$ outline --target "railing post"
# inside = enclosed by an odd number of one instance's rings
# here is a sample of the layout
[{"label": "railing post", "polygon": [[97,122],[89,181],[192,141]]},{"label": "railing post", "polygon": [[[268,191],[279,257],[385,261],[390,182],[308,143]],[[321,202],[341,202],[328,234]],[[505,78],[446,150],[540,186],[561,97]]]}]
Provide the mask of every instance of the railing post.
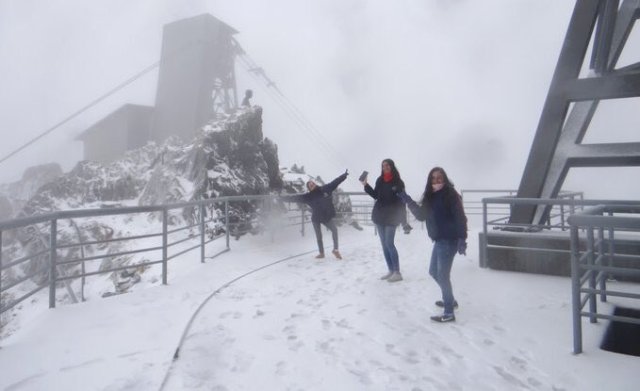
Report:
[{"label": "railing post", "polygon": [[579,244],[578,227],[572,224],[570,228],[571,246],[571,275],[572,297],[572,310],[573,332],[573,353],[578,354],[582,352],[582,338],[581,317],[580,280],[580,266],[579,261],[580,257],[579,248]]},{"label": "railing post", "polygon": [[[595,260],[594,254],[595,250],[594,243],[594,231],[591,225],[587,230],[587,261],[589,266],[593,268],[595,265],[594,259]],[[596,293],[589,293],[589,303],[590,323],[596,323],[598,319],[594,316],[597,312],[597,308]],[[596,289],[596,271],[593,269],[591,269],[586,271],[589,273],[589,289]]]},{"label": "railing post", "polygon": [[488,264],[488,236],[487,238],[488,228],[487,226],[488,222],[488,208],[487,203],[484,199],[482,200],[483,206],[483,239],[480,244],[481,248],[481,258],[480,267],[486,268]]},{"label": "railing post", "polygon": [[162,284],[167,286],[168,262],[168,211],[165,207],[162,210],[163,217],[162,220]]},{"label": "railing post", "polygon": [[50,234],[50,259],[49,282],[49,308],[55,308],[56,294],[56,286],[57,252],[57,219],[55,218],[51,221]]},{"label": "railing post", "polygon": [[3,265],[2,258],[2,235],[3,231],[1,229],[0,231],[0,330],[2,327],[2,303],[2,263]]},{"label": "railing post", "polygon": [[[614,232],[614,229],[615,228],[611,227],[608,230],[608,262],[607,266],[613,266],[614,257],[615,251]],[[608,216],[613,216],[613,212],[608,212]],[[612,277],[609,273],[607,277],[608,278],[612,278]]]},{"label": "railing post", "polygon": [[200,220],[200,231],[201,259],[201,263],[205,263],[205,208],[204,204],[200,204],[199,206]]},{"label": "railing post", "polygon": [[561,230],[564,231],[566,230],[565,221],[565,213],[564,204],[560,204],[561,225]]},{"label": "railing post", "polygon": [[225,221],[226,241],[226,250],[230,249],[230,244],[229,217],[229,200],[225,201]]},{"label": "railing post", "polygon": [[305,235],[305,215],[306,209],[303,207],[301,207],[301,234],[303,238]]},{"label": "railing post", "polygon": [[272,206],[268,198],[263,198],[263,220],[266,220],[269,228],[270,234],[271,243],[275,243],[275,223],[273,219],[272,212]]},{"label": "railing post", "polygon": [[[598,257],[600,260],[600,266],[604,266],[606,263],[605,259],[606,255],[604,251],[604,231],[603,227],[598,227]],[[606,289],[606,274],[604,273],[600,276],[599,287],[601,291],[600,294],[600,298],[601,302],[607,302]]]},{"label": "railing post", "polygon": [[580,204],[580,210],[583,211],[585,207],[584,202],[583,204],[584,199],[584,195],[581,191],[579,194]]}]

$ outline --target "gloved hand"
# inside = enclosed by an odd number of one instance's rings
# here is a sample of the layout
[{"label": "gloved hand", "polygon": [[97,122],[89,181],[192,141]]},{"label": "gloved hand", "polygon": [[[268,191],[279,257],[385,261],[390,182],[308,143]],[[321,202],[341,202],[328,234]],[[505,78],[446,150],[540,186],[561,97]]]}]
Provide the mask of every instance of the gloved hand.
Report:
[{"label": "gloved hand", "polygon": [[404,234],[410,234],[410,233],[413,228],[407,223],[403,223],[402,226]]},{"label": "gloved hand", "polygon": [[465,239],[463,238],[459,238],[457,242],[457,250],[458,254],[462,255],[466,255],[467,244]]},{"label": "gloved hand", "polygon": [[[397,192],[393,192],[405,203],[409,203],[411,200],[410,196],[403,190],[401,191]],[[392,189],[393,191],[393,188]]]},{"label": "gloved hand", "polygon": [[349,174],[348,169],[346,169],[344,174],[342,174],[348,176]]}]

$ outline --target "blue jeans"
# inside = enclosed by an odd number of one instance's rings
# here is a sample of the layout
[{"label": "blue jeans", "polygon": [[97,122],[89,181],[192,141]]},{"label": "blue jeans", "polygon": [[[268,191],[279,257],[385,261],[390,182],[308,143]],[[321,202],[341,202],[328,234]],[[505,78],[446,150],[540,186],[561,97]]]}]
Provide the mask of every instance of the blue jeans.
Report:
[{"label": "blue jeans", "polygon": [[442,299],[444,303],[444,314],[453,314],[454,312],[453,304],[455,300],[453,294],[452,286],[450,278],[450,274],[454,257],[457,251],[457,240],[438,240],[435,241],[430,262],[429,273],[439,285],[442,292]]},{"label": "blue jeans", "polygon": [[397,226],[393,225],[376,225],[377,229],[381,242],[386,263],[390,272],[399,272],[399,258],[397,250],[394,243],[395,234]]}]

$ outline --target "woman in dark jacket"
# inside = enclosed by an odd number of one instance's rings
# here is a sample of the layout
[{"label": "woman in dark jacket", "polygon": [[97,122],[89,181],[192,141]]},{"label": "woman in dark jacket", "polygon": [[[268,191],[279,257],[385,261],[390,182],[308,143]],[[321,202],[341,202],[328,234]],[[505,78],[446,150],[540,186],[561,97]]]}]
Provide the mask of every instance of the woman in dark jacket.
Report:
[{"label": "woman in dark jacket", "polygon": [[299,202],[307,204],[312,209],[312,214],[311,218],[315,233],[319,250],[318,259],[324,258],[324,248],[321,228],[321,224],[325,225],[332,233],[333,245],[333,250],[332,252],[337,259],[342,259],[338,246],[338,234],[336,225],[332,220],[336,214],[333,202],[332,192],[349,176],[347,171],[328,184],[319,187],[314,181],[308,181],[306,185],[309,192],[304,194],[280,197],[285,201],[290,202]]},{"label": "woman in dark jacket", "polygon": [[454,308],[458,306],[454,298],[450,277],[453,259],[456,253],[466,255],[467,220],[464,212],[461,198],[455,189],[453,183],[449,180],[445,171],[440,167],[435,167],[430,171],[422,200],[420,205],[416,204],[405,192],[401,192],[397,195],[406,203],[410,210],[418,220],[426,222],[429,237],[434,241],[429,271],[430,275],[435,279],[442,291],[442,301],[436,301],[436,305],[444,308],[444,315],[430,317],[433,321],[444,322],[455,321]]},{"label": "woman in dark jacket", "polygon": [[370,196],[376,200],[372,212],[372,220],[376,226],[381,242],[385,259],[388,267],[388,273],[380,278],[389,282],[395,282],[403,280],[399,268],[399,258],[397,250],[394,243],[395,234],[397,226],[406,220],[406,208],[398,197],[396,193],[404,191],[404,184],[397,169],[392,159],[385,159],[382,162],[381,176],[377,178],[374,189],[367,183],[366,179],[362,181],[365,190]]}]

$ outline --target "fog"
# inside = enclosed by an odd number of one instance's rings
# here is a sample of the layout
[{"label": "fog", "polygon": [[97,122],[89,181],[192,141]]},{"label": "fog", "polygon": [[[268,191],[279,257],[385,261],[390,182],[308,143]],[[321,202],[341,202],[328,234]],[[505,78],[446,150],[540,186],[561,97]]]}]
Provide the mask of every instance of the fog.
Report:
[{"label": "fog", "polygon": [[[574,5],[573,0],[413,0],[391,1],[342,0],[306,2],[291,0],[184,1],[130,0],[48,0],[0,0],[0,133],[0,157],[5,155],[158,59],[164,23],[208,12],[240,31],[236,39],[290,100],[304,113],[330,147],[324,147],[299,126],[238,66],[238,90],[254,89],[253,103],[264,107],[264,134],[278,143],[281,165],[303,164],[309,172],[330,180],[348,167],[355,175],[343,186],[351,191],[361,189],[355,178],[363,169],[377,175],[381,159],[394,158],[411,194],[419,194],[423,188],[428,170],[436,164],[445,168],[458,188],[517,188]],[[85,128],[126,102],[153,105],[158,72],[154,71],[0,165],[0,182],[17,181],[27,166],[58,160],[66,171],[82,158],[82,144],[75,139]],[[564,189],[585,190],[590,197],[639,198],[640,190],[622,177],[638,177],[635,169],[572,169]],[[607,103],[593,122],[603,130],[588,134],[585,141],[637,141],[637,100]],[[624,53],[621,63],[638,61],[637,33],[629,39],[636,52]],[[601,178],[597,185],[593,182],[594,172]]]}]

